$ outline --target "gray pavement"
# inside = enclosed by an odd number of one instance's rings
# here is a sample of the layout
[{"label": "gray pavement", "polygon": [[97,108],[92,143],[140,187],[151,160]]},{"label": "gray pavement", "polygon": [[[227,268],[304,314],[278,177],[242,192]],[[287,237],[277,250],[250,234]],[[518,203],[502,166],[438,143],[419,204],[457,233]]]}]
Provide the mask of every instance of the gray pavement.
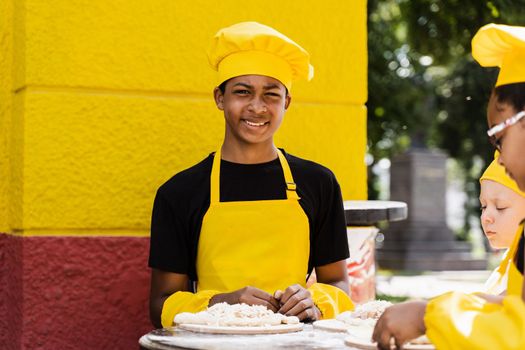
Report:
[{"label": "gray pavement", "polygon": [[380,274],[376,275],[376,288],[377,294],[382,294],[397,297],[406,297],[412,299],[431,298],[449,291],[460,291],[468,293],[483,291],[483,285],[492,271],[444,271],[440,272],[430,272],[419,275],[394,275],[388,276]]}]

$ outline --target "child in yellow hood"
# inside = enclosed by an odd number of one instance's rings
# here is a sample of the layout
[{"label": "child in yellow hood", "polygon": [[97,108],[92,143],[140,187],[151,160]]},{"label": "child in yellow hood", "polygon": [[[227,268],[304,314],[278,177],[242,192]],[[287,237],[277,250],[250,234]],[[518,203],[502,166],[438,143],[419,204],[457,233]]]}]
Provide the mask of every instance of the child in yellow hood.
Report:
[{"label": "child in yellow hood", "polygon": [[515,181],[510,178],[505,172],[505,170],[498,162],[499,153],[496,153],[495,158],[487,168],[480,179],[480,187],[481,223],[484,232],[490,244],[493,249],[507,249],[503,257],[501,264],[491,275],[485,284],[485,292],[492,294],[501,294],[505,292],[507,287],[508,273],[513,254],[509,252],[508,248],[512,246],[516,236],[516,232],[521,229],[520,224],[525,216],[525,193],[519,189]]},{"label": "child in yellow hood", "polygon": [[[302,47],[274,29],[255,22],[243,22],[219,30],[212,40],[208,53],[209,64],[217,73],[217,86],[213,92],[215,104],[225,118],[225,136],[221,147],[198,164],[177,174],[158,189],[153,209],[149,265],[152,269],[150,304],[151,320],[155,326],[171,326],[175,315],[181,312],[196,312],[220,302],[262,305],[275,312],[296,316],[302,321],[334,317],[337,313],[352,309],[353,305],[348,296],[348,280],[346,266],[348,251],[345,220],[340,188],[333,173],[323,166],[294,156],[275,146],[274,137],[291,103],[292,81],[299,79],[309,80],[314,76],[308,53]],[[315,269],[318,283],[306,289],[307,276]]]},{"label": "child in yellow hood", "polygon": [[[489,296],[451,292],[427,301],[408,302],[395,305],[387,309],[378,321],[374,330],[373,337],[380,349],[391,349],[392,341],[399,349],[406,342],[425,333],[437,349],[467,349],[471,350],[492,349],[525,349],[525,293],[523,273],[525,261],[523,228],[517,232],[510,249],[512,263],[509,264],[506,296]],[[487,118],[489,129],[487,133],[491,141],[500,154],[498,161],[517,185],[521,191],[525,191],[525,158],[522,153],[525,148],[525,27],[490,24],[480,29],[472,41],[473,57],[483,66],[499,66],[500,70],[497,82],[488,103]]]}]

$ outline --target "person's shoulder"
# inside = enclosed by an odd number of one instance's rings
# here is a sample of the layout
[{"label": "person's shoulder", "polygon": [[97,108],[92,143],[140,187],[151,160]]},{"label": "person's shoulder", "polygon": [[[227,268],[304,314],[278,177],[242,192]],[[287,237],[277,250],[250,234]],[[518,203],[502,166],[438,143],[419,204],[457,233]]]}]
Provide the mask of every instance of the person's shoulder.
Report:
[{"label": "person's shoulder", "polygon": [[202,185],[209,181],[213,160],[213,154],[210,155],[198,163],[190,167],[179,172],[173,176],[163,184],[159,188],[157,192],[162,195],[168,198],[176,198],[182,196],[189,195],[191,196],[195,189],[202,188]]},{"label": "person's shoulder", "polygon": [[289,153],[284,152],[286,158],[290,166],[292,173],[296,173],[298,175],[306,176],[316,178],[319,180],[331,180],[335,179],[334,173],[327,167],[313,161],[298,157],[293,155]]}]

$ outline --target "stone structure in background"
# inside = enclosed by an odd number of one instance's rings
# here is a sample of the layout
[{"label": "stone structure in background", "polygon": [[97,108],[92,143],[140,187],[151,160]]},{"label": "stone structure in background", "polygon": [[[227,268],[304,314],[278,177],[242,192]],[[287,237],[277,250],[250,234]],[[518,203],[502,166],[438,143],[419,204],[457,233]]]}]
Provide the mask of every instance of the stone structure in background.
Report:
[{"label": "stone structure in background", "polygon": [[456,241],[453,233],[446,223],[446,155],[441,152],[424,149],[412,149],[392,160],[390,185],[391,199],[406,202],[408,206],[409,214],[406,221],[391,223],[385,233],[382,246],[378,248],[377,255],[378,264],[382,268],[401,270],[470,270],[486,268],[486,261],[482,259],[474,259],[471,254],[471,245],[467,242]]}]

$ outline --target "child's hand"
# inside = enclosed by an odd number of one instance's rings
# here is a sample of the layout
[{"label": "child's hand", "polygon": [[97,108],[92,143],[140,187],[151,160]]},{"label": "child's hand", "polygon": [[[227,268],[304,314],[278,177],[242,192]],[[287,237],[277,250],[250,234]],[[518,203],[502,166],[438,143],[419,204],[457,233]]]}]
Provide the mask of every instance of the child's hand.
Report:
[{"label": "child's hand", "polygon": [[279,290],[274,293],[274,298],[278,300],[281,306],[278,312],[289,316],[297,316],[301,321],[306,320],[314,321],[320,319],[321,315],[320,311],[314,304],[309,291],[297,283],[296,285],[289,286],[284,292]]},{"label": "child's hand", "polygon": [[424,316],[427,304],[423,301],[414,301],[394,305],[387,308],[377,322],[373,334],[372,339],[376,341],[379,349],[391,349],[391,340],[395,342],[396,349],[401,349],[404,343],[418,337],[426,332],[426,328],[424,322]]}]

